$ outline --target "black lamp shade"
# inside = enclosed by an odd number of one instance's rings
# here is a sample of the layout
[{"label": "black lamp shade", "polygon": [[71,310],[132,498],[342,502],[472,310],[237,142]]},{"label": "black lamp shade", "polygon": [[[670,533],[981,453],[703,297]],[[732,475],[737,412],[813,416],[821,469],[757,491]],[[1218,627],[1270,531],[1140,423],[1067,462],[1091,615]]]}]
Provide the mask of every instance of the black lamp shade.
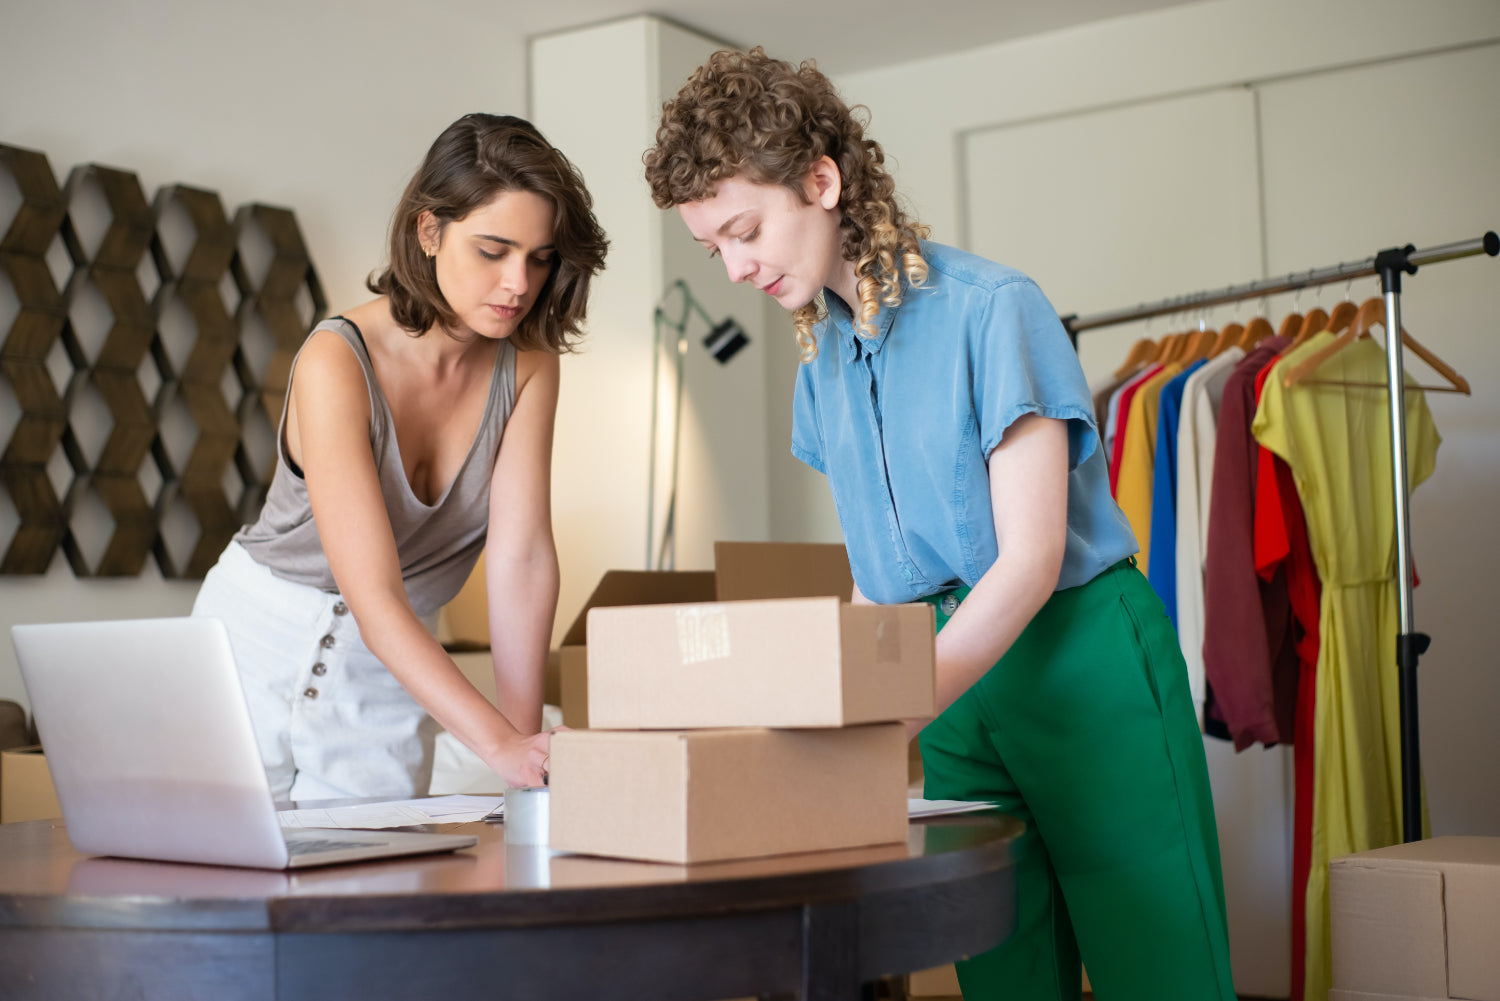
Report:
[{"label": "black lamp shade", "polygon": [[703,341],[704,347],[722,364],[726,363],[742,348],[750,342],[747,334],[733,318],[727,318],[715,325]]}]

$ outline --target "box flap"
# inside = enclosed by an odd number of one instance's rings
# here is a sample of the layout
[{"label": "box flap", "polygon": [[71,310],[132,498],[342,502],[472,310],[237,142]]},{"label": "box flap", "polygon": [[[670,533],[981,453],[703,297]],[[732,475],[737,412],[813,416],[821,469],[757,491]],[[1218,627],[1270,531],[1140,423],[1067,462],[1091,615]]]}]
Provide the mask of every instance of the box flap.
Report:
[{"label": "box flap", "polygon": [[1406,994],[1398,995],[1386,993],[1372,993],[1334,988],[1329,991],[1326,1001],[1451,1001],[1445,996],[1417,996]]},{"label": "box flap", "polygon": [[591,608],[637,605],[712,602],[715,598],[715,573],[711,571],[646,571],[612,570],[606,572],[571,624],[560,645],[585,645],[587,616]]},{"label": "box flap", "polygon": [[1445,873],[1445,901],[1448,932],[1449,992],[1452,997],[1480,1001],[1500,1001],[1500,866],[1465,866]]},{"label": "box flap", "polygon": [[1500,837],[1444,836],[1369,850],[1355,855],[1344,856],[1333,861],[1340,862],[1347,860],[1372,861],[1378,863],[1409,862],[1447,869],[1452,864],[1500,867]]},{"label": "box flap", "polygon": [[845,547],[840,544],[731,542],[715,542],[714,551],[717,600],[725,601],[783,598],[834,596],[846,602],[851,599],[853,583]]},{"label": "box flap", "polygon": [[1449,995],[1443,904],[1443,873],[1434,869],[1385,864],[1359,855],[1332,860],[1329,870],[1332,969],[1331,986],[1350,991],[1444,997]]}]

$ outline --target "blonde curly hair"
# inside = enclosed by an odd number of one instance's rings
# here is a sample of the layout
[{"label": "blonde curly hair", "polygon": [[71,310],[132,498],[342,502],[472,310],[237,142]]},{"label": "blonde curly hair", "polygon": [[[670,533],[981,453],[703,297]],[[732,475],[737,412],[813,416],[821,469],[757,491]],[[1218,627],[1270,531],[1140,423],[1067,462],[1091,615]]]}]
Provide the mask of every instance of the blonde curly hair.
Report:
[{"label": "blonde curly hair", "polygon": [[[929,273],[919,245],[930,229],[907,215],[896,202],[894,180],[885,169],[881,145],[865,136],[868,108],[846,106],[831,83],[810,60],[796,66],[771,58],[758,46],[748,51],[719,50],[696,70],[674,98],[664,103],[655,146],[644,153],[645,174],[657,206],[664,209],[713,196],[716,182],[739,175],[755,183],[783,185],[807,203],[802,184],[812,165],[826,154],[837,166],[843,183],[839,201],[843,258],[854,262],[859,301],[854,329],[867,338],[876,335],[874,319],[881,305],[898,306],[903,294],[902,280],[912,287],[923,286]],[[817,356],[813,327],[823,316],[818,299],[798,309],[793,317],[804,362]]]}]

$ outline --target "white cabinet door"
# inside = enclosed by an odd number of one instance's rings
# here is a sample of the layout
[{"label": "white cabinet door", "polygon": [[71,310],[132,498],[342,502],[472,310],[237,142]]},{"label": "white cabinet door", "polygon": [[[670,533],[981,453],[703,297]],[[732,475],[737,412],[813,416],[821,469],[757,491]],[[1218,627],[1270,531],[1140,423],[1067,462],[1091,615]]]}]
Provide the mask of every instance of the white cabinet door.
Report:
[{"label": "white cabinet door", "polygon": [[[1246,88],[1233,88],[973,132],[963,138],[965,233],[969,249],[1033,275],[1060,313],[1088,313],[1256,278],[1262,267],[1254,95]],[[1117,366],[1146,325],[1138,324],[1086,333],[1081,337],[1080,358],[1091,381]],[[1171,325],[1167,319],[1155,321],[1145,334],[1157,337]]]}]

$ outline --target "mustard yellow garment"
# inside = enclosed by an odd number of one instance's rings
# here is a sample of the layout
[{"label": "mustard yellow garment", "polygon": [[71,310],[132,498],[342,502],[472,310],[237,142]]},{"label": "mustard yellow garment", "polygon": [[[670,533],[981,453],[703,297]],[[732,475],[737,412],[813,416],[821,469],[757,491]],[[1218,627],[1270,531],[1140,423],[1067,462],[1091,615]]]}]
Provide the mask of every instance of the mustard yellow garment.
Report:
[{"label": "mustard yellow garment", "polygon": [[1154,470],[1154,456],[1160,395],[1165,384],[1182,371],[1183,365],[1174,362],[1168,364],[1157,374],[1141,385],[1133,398],[1127,417],[1116,491],[1116,500],[1129,521],[1139,546],[1138,564],[1142,574],[1148,571]]},{"label": "mustard yellow garment", "polygon": [[[1283,458],[1292,470],[1306,515],[1311,548],[1322,582],[1315,710],[1314,785],[1310,872],[1306,889],[1306,957],[1304,998],[1326,998],[1331,980],[1327,872],[1328,859],[1400,842],[1402,828],[1398,673],[1394,648],[1399,625],[1389,411],[1386,389],[1303,383],[1286,390],[1281,379],[1287,368],[1331,341],[1335,336],[1324,331],[1283,355],[1267,379],[1252,431],[1261,444]],[[1409,487],[1414,488],[1432,474],[1440,441],[1422,391],[1410,388],[1405,395]],[[1364,337],[1339,351],[1319,367],[1314,379],[1385,383],[1386,355],[1378,343]]]}]

